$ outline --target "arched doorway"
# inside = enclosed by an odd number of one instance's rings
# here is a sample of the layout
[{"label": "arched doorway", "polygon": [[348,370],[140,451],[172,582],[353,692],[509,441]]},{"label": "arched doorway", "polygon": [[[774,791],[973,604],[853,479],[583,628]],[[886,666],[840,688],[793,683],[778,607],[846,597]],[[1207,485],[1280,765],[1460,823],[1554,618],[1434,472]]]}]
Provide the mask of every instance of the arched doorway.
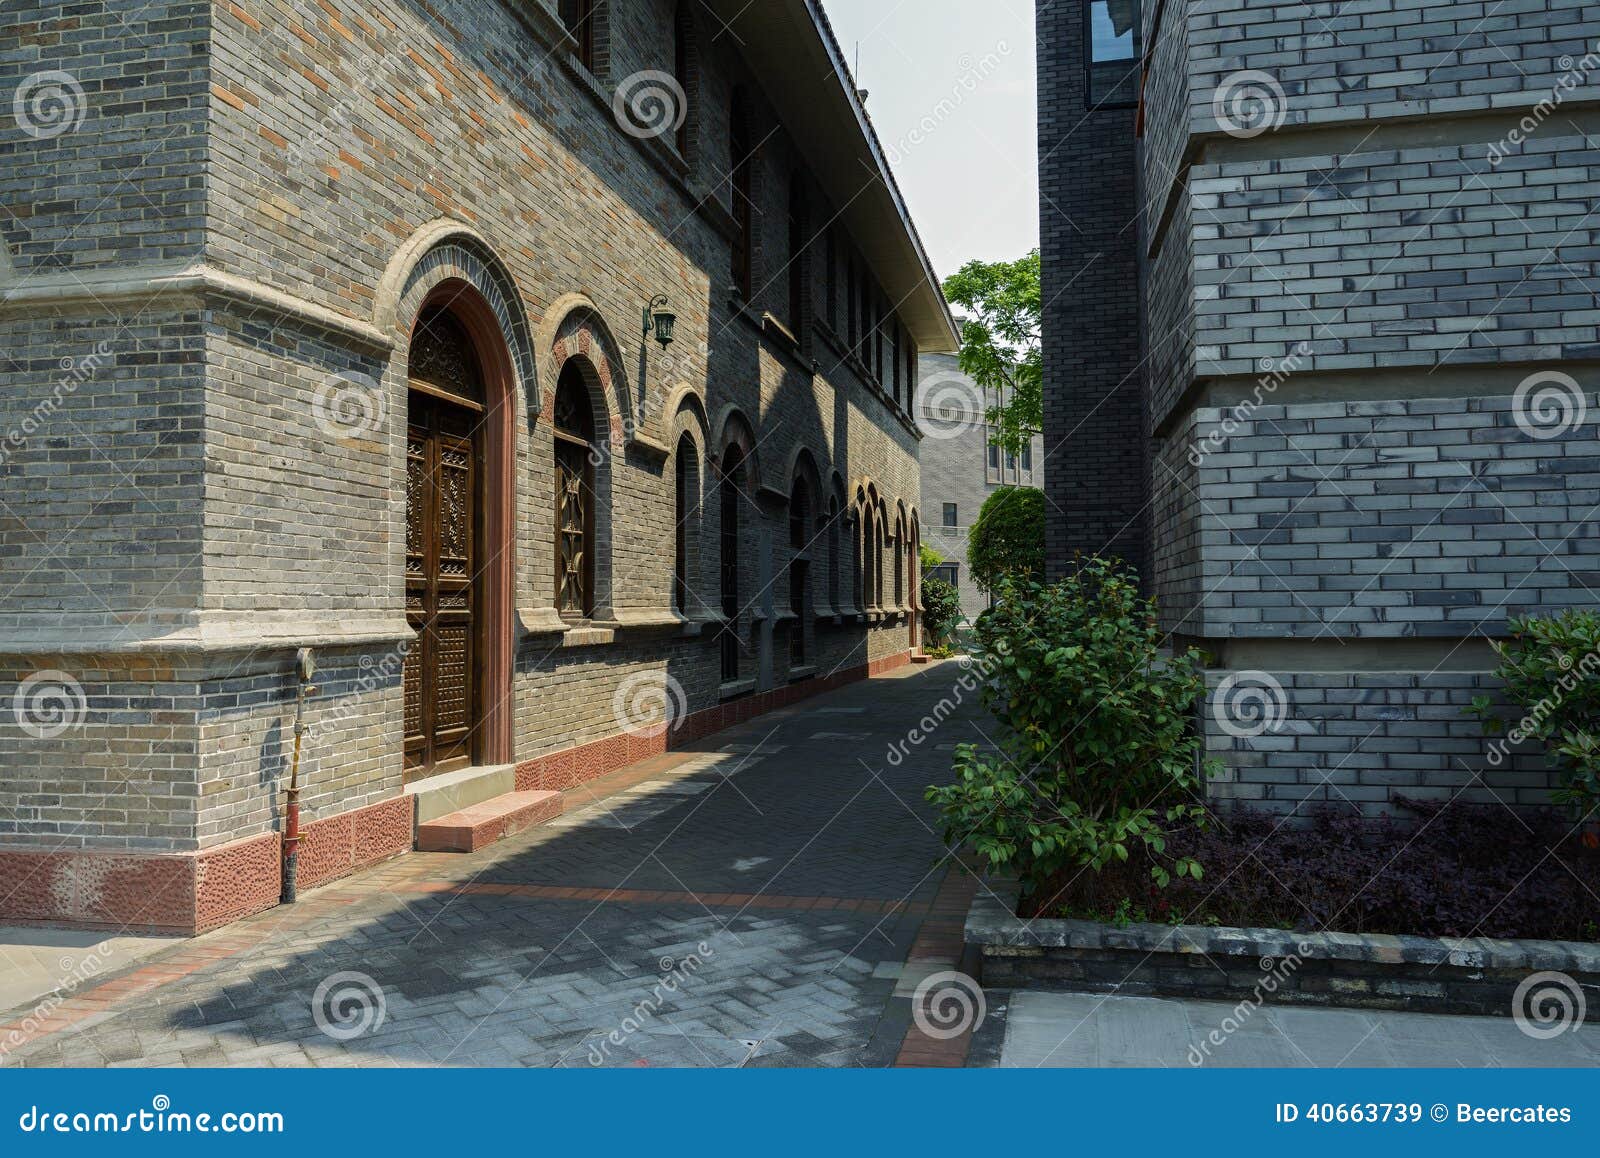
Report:
[{"label": "arched doorway", "polygon": [[404,663],[404,759],[406,780],[510,758],[509,689],[511,634],[507,608],[513,564],[509,531],[511,526],[509,360],[486,304],[468,286],[444,285],[435,290],[419,312],[410,343],[407,372],[405,609],[416,636]]}]

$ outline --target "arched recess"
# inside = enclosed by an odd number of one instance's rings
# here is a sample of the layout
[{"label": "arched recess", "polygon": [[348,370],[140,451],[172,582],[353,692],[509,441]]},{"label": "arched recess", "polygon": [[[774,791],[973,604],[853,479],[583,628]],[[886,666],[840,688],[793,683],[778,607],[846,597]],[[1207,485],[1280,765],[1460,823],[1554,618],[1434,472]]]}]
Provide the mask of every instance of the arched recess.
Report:
[{"label": "arched recess", "polygon": [[717,611],[716,592],[710,580],[710,564],[715,554],[707,550],[709,520],[706,506],[711,468],[709,429],[700,397],[690,390],[675,394],[676,408],[669,416],[667,444],[671,449],[670,475],[674,486],[674,562],[671,606],[680,616],[693,621],[714,617]]},{"label": "arched recess", "polygon": [[898,610],[905,611],[909,605],[906,595],[907,572],[905,560],[905,547],[909,540],[909,530],[906,509],[903,501],[897,500],[895,510],[893,554],[893,606]]},{"label": "arched recess", "polygon": [[[512,274],[481,235],[462,222],[441,218],[419,229],[395,252],[375,289],[374,326],[396,340],[386,384],[391,413],[401,416],[393,446],[393,473],[411,490],[415,444],[411,422],[412,352],[420,320],[438,316],[463,333],[481,381],[481,412],[469,426],[483,468],[477,484],[475,560],[471,569],[475,648],[471,690],[475,695],[471,760],[489,765],[514,760],[511,678],[517,641],[515,612],[518,569],[518,505],[516,464],[527,445],[531,401],[539,395],[527,313]],[[412,521],[409,498],[394,505],[392,541],[397,544],[397,598],[410,603]],[[413,646],[406,662],[413,669],[422,656]],[[411,696],[407,712],[419,706]]]},{"label": "arched recess", "polygon": [[752,496],[759,477],[755,462],[755,443],[752,426],[737,409],[724,409],[715,441],[716,518],[719,610],[723,622],[719,635],[722,683],[727,684],[747,678],[751,673],[746,653],[747,649],[741,629],[752,594],[751,561],[745,548],[760,516]]},{"label": "arched recess", "polygon": [[419,636],[406,654],[403,673],[406,774],[409,780],[474,764],[501,764],[513,759],[511,677],[515,649],[516,503],[516,442],[518,427],[512,359],[491,304],[476,285],[451,275],[435,283],[421,297],[405,348],[404,459],[405,496],[404,591],[406,615]]},{"label": "arched recess", "polygon": [[834,615],[842,615],[847,592],[846,581],[848,563],[845,556],[845,545],[849,540],[850,531],[846,512],[847,504],[843,480],[838,473],[834,472],[829,483],[826,510],[827,583],[826,588],[828,611]]},{"label": "arched recess", "polygon": [[547,413],[561,370],[569,358],[580,355],[592,365],[594,372],[593,388],[598,391],[596,415],[601,440],[621,451],[630,433],[640,428],[620,349],[601,313],[586,296],[566,295],[553,304],[537,328],[534,339],[546,364],[541,367],[545,393],[541,408]]},{"label": "arched recess", "polygon": [[[538,453],[548,453],[552,464],[548,512],[553,545],[547,592],[555,611],[566,621],[612,621],[615,617],[615,555],[614,462],[623,445],[620,421],[612,406],[607,348],[587,322],[580,322],[568,335],[558,339],[552,351],[553,387],[547,391]],[[574,600],[570,568],[576,550],[582,550],[582,576],[576,581],[583,594]]]},{"label": "arched recess", "polygon": [[792,456],[788,475],[788,528],[787,583],[783,589],[789,611],[795,617],[789,628],[790,666],[795,668],[807,665],[813,653],[813,622],[816,610],[816,581],[825,564],[823,548],[825,518],[818,518],[825,504],[820,479],[813,454],[801,446]]}]

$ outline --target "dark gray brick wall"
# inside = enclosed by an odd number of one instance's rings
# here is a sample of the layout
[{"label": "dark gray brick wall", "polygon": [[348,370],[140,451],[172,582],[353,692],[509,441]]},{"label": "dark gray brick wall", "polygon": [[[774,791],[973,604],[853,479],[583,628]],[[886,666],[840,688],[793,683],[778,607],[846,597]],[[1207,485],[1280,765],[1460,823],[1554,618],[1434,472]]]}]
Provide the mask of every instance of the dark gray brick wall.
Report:
[{"label": "dark gray brick wall", "polygon": [[1090,106],[1085,66],[1084,3],[1072,1],[1038,4],[1039,129],[1044,330],[1047,563],[1051,575],[1061,575],[1079,552],[1117,554],[1140,568],[1145,567],[1147,444],[1142,436],[1137,245],[1138,231],[1133,109],[1124,105]]}]

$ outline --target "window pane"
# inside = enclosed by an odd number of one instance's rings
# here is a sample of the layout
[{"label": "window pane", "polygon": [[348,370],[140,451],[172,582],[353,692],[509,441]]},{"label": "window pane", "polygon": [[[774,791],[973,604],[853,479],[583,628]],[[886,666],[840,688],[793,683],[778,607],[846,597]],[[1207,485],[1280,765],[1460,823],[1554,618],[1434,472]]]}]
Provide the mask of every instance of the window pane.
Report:
[{"label": "window pane", "polygon": [[1097,62],[1132,60],[1135,55],[1135,25],[1137,21],[1137,5],[1135,0],[1092,0],[1089,6],[1091,62]]},{"label": "window pane", "polygon": [[956,527],[958,524],[958,505],[954,503],[945,503],[943,506],[943,525],[947,527]]}]

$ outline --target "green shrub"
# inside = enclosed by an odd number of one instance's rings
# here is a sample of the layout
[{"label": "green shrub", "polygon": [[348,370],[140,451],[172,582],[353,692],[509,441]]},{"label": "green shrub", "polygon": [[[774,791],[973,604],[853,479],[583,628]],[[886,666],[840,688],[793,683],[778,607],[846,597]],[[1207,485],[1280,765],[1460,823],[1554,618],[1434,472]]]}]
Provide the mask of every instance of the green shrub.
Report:
[{"label": "green shrub", "polygon": [[1042,491],[1033,488],[1003,487],[995,490],[984,503],[969,535],[968,559],[974,581],[987,592],[997,592],[1007,576],[1018,582],[1042,581],[1045,567],[1045,503]]},{"label": "green shrub", "polygon": [[[1501,660],[1495,674],[1505,682],[1505,694],[1521,717],[1502,720],[1488,696],[1476,697],[1470,711],[1483,720],[1486,733],[1505,736],[1510,745],[1531,741],[1542,743],[1561,775],[1561,784],[1553,793],[1554,800],[1585,815],[1600,805],[1600,642],[1600,616],[1591,611],[1571,610],[1553,618],[1513,619],[1508,625],[1512,639],[1492,644]],[[1505,746],[1491,747],[1490,762],[1499,765],[1506,756]]]},{"label": "green shrub", "polygon": [[925,543],[919,543],[920,566],[923,572],[929,571],[946,562],[945,557],[940,553]]},{"label": "green shrub", "polygon": [[1131,576],[1119,563],[1097,558],[1088,560],[1074,576],[1053,586],[1005,581],[996,606],[978,621],[976,660],[989,677],[983,698],[999,722],[994,752],[963,744],[957,751],[954,784],[931,786],[926,797],[941,809],[946,842],[971,845],[990,868],[1014,874],[1030,897],[1071,874],[1097,871],[1135,855],[1149,860],[1154,884],[1165,888],[1174,874],[1199,879],[1202,869],[1192,858],[1169,858],[1162,826],[1204,823],[1198,792],[1213,764],[1200,765],[1201,739],[1193,723],[1204,691],[1203,656],[1193,649],[1165,658],[1153,604],[1141,597]]},{"label": "green shrub", "polygon": [[936,647],[945,645],[954,629],[960,622],[963,616],[959,592],[953,585],[938,577],[927,577],[922,580],[921,597],[923,609],[923,625],[929,640]]}]

